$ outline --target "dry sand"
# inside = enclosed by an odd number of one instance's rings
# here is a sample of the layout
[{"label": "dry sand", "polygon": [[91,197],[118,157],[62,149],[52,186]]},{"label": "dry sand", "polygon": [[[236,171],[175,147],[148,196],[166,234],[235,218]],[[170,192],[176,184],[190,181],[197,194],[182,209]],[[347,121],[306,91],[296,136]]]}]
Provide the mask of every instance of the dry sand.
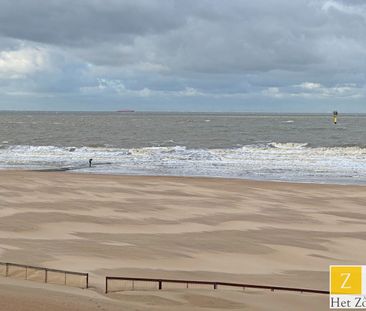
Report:
[{"label": "dry sand", "polygon": [[[41,172],[0,171],[0,260],[91,273],[92,292],[102,309],[111,310],[115,307],[121,310],[236,310],[240,309],[255,310],[327,310],[327,296],[258,291],[247,292],[205,291],[200,290],[124,292],[119,294],[102,295],[104,275],[199,279],[328,289],[328,264],[366,264],[366,210],[366,188],[362,186],[346,186],[265,182],[223,179],[163,177],[118,176]],[[39,308],[21,308],[28,301],[42,301],[53,310],[94,310],[82,290],[72,289],[67,294],[67,308],[62,299],[66,294],[61,286],[48,285],[34,288],[33,283],[18,280],[12,285],[8,279],[1,278],[1,300],[18,304],[13,308],[0,306],[0,310],[44,310]],[[55,287],[49,295],[50,287]]]}]

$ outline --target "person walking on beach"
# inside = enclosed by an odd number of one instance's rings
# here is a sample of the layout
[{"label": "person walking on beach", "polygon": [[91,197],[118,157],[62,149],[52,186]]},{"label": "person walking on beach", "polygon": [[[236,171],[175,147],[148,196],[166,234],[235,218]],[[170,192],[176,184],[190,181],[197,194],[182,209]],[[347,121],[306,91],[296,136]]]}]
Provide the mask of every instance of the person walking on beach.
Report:
[{"label": "person walking on beach", "polygon": [[89,159],[89,167],[93,166],[92,165],[92,160],[94,159]]}]

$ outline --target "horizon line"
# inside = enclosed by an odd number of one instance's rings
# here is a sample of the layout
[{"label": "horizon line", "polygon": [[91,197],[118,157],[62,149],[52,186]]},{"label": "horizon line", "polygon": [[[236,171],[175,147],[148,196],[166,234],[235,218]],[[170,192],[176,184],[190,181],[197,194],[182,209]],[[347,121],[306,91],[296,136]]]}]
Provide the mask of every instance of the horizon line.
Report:
[{"label": "horizon line", "polygon": [[[334,110],[330,111],[312,112],[302,111],[298,112],[284,111],[279,112],[269,111],[192,111],[186,110],[188,111],[178,110],[137,110],[129,111],[123,112],[116,110],[30,110],[8,109],[0,109],[0,113],[3,112],[53,112],[57,113],[64,112],[87,112],[98,113],[96,112],[105,113],[132,114],[135,113],[183,113],[220,114],[228,113],[253,114],[289,114],[294,115],[299,114],[297,115],[304,114],[313,115],[332,114]],[[343,112],[338,110],[338,113],[343,115],[348,114],[366,114],[366,112]]]}]

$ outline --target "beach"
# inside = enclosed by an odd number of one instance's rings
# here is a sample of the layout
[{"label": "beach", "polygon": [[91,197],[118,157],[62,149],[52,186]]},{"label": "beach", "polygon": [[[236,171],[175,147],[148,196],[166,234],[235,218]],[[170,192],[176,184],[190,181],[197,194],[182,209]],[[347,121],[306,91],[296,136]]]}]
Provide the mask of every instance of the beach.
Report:
[{"label": "beach", "polygon": [[0,0],[0,311],[246,311],[310,311],[366,307],[366,61],[366,0],[280,1],[163,1],[159,0],[23,1]]},{"label": "beach", "polygon": [[[103,301],[104,276],[170,278],[247,283],[328,290],[328,265],[333,264],[363,264],[366,256],[362,250],[366,247],[364,227],[366,216],[364,209],[366,194],[364,186],[309,184],[210,178],[126,176],[2,170],[0,176],[0,261],[25,264],[90,273],[91,288]],[[248,304],[254,309],[265,310],[265,301],[288,301],[287,307],[291,309],[299,306],[324,309],[329,298],[325,295],[274,292],[259,290],[246,293],[201,291],[191,292],[170,291],[142,291],[115,293],[107,296],[110,303],[127,303],[126,308],[148,308],[152,301],[155,308],[168,310],[175,301],[180,309],[188,308],[236,309]],[[10,288],[18,288],[12,295],[22,295],[21,287],[28,287],[35,282],[18,281]],[[204,301],[211,295],[221,303],[205,306]],[[8,286],[2,277],[2,286]],[[50,290],[48,285],[42,291]],[[72,289],[77,295],[78,289]]]}]

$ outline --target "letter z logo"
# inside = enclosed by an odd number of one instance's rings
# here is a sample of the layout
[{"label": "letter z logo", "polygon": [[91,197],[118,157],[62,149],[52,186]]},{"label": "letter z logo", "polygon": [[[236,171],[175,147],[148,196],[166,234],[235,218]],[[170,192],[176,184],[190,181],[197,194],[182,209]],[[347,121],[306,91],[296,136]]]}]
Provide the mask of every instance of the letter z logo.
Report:
[{"label": "letter z logo", "polygon": [[352,273],[341,273],[341,277],[345,279],[344,280],[341,286],[342,289],[350,289],[351,287],[352,286],[347,286],[349,278],[350,278],[351,274]]},{"label": "letter z logo", "polygon": [[330,266],[330,290],[331,294],[336,295],[360,295],[362,291],[362,266]]}]

